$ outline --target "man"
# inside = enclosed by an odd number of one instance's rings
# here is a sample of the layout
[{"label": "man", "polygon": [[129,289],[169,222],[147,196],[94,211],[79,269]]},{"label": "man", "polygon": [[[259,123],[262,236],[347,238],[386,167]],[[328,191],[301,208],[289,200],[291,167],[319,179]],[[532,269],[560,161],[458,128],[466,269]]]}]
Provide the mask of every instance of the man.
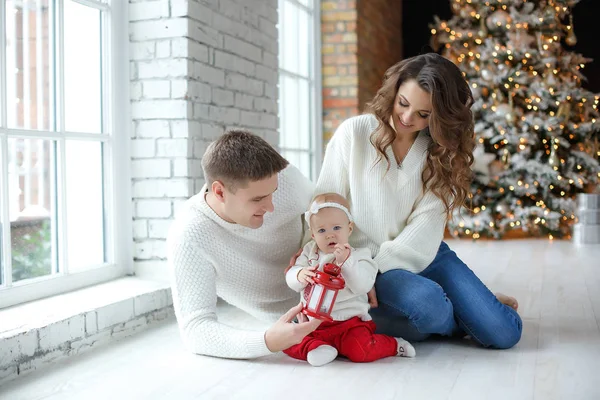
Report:
[{"label": "man", "polygon": [[[194,353],[227,358],[255,358],[283,350],[299,342],[319,325],[319,320],[308,321],[300,313],[302,304],[297,304],[297,294],[288,287],[284,278],[284,270],[291,256],[302,246],[303,230],[302,215],[307,208],[313,191],[311,183],[260,137],[241,130],[231,130],[210,145],[203,157],[202,162],[206,184],[199,193],[188,200],[172,225],[168,238],[168,255],[175,312],[185,345]],[[254,331],[234,328],[218,322],[216,312],[217,296],[261,320],[278,320],[265,331]],[[291,323],[298,314],[299,323]]]}]

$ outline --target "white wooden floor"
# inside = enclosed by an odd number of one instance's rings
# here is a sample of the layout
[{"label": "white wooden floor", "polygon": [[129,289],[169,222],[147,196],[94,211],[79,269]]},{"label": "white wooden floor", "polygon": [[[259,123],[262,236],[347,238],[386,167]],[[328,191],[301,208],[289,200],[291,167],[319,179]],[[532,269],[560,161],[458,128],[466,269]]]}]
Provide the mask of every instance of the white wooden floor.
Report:
[{"label": "white wooden floor", "polygon": [[[417,357],[413,360],[390,358],[369,364],[356,364],[340,360],[320,369],[279,354],[252,361],[240,361],[216,359],[189,354],[183,349],[173,320],[139,335],[67,360],[9,383],[0,388],[0,398],[5,399],[229,399],[434,399],[511,399],[600,399],[600,246],[577,247],[566,242],[528,241],[488,242],[450,241],[451,245],[493,291],[501,291],[518,297],[524,324],[522,341],[512,350],[497,351],[478,348],[467,341],[437,340],[416,344]],[[246,318],[229,312],[226,318]]]}]

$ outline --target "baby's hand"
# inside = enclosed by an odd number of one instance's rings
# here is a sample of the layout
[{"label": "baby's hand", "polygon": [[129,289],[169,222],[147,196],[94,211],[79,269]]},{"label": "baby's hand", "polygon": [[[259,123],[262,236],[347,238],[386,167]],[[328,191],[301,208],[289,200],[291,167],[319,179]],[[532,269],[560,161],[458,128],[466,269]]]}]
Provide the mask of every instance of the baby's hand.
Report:
[{"label": "baby's hand", "polygon": [[317,265],[313,267],[306,267],[301,269],[298,273],[297,277],[298,281],[304,285],[310,284],[308,283],[314,284],[314,282],[312,278],[316,275],[314,271],[317,269]]},{"label": "baby's hand", "polygon": [[336,244],[334,252],[336,264],[339,265],[346,261],[350,253],[350,245],[348,244],[343,245],[339,244]]}]

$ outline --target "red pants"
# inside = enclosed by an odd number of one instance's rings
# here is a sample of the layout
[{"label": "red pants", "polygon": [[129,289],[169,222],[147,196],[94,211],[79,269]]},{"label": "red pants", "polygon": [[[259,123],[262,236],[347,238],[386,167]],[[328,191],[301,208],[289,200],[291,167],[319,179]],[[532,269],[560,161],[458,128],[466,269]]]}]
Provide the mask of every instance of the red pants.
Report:
[{"label": "red pants", "polygon": [[322,345],[330,345],[338,350],[338,354],[346,357],[354,362],[370,362],[397,354],[397,342],[393,337],[374,333],[376,327],[374,321],[362,321],[358,316],[346,321],[322,322],[318,328],[313,332],[305,337],[302,342],[283,351],[286,354],[294,358],[306,361],[308,352]]}]

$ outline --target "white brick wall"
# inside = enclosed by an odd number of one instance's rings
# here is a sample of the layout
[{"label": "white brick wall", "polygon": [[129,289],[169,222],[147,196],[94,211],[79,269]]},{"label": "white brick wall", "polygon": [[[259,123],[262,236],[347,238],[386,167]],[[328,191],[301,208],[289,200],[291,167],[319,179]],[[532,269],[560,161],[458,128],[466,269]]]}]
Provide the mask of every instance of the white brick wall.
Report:
[{"label": "white brick wall", "polygon": [[164,266],[165,240],[169,224],[180,205],[199,190],[204,183],[200,161],[208,143],[233,126],[246,128],[262,136],[274,145],[278,144],[277,123],[277,0],[151,0],[130,0],[130,34],[132,115],[135,131],[132,141],[133,228],[136,271],[143,274],[150,265]]},{"label": "white brick wall", "polygon": [[39,337],[39,349],[43,352],[50,351],[64,344],[81,338],[85,336],[85,315],[79,315],[72,318],[49,325],[43,328],[38,331]]},{"label": "white brick wall", "polygon": [[38,328],[28,327],[26,331],[21,333],[4,332],[1,338],[0,355],[0,386],[5,382],[40,368],[59,359],[78,354],[88,349],[123,337],[130,336],[148,327],[151,323],[169,318],[173,315],[171,289],[164,288],[150,291],[125,300],[99,307],[94,311],[77,314],[67,318],[56,321],[46,326]]},{"label": "white brick wall", "polygon": [[97,317],[97,330],[103,330],[114,325],[130,321],[134,315],[134,299],[128,299],[104,307],[96,311]]}]

